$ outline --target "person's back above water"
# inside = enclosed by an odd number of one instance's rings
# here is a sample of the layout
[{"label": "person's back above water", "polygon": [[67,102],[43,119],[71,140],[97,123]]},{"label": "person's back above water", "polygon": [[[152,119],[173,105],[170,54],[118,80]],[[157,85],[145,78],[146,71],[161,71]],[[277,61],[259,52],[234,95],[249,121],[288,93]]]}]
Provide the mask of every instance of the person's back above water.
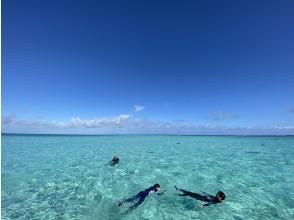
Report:
[{"label": "person's back above water", "polygon": [[156,194],[161,195],[165,192],[159,193],[160,187],[161,186],[157,183],[152,186],[142,191],[141,191],[132,197],[131,197],[127,199],[121,200],[123,201],[118,202],[117,206],[120,206],[126,203],[135,203],[129,208],[134,208],[141,204],[145,200],[147,196],[153,193],[158,193]]},{"label": "person's back above water", "polygon": [[118,164],[120,159],[116,156],[115,155],[111,161],[111,165],[113,166],[117,164]]},{"label": "person's back above water", "polygon": [[191,192],[181,189],[180,189],[175,186],[176,190],[180,191],[183,193],[178,195],[181,196],[188,196],[204,202],[206,202],[206,204],[199,206],[201,207],[206,206],[210,206],[208,205],[220,203],[226,198],[225,194],[221,191],[219,191],[216,195],[216,196],[211,195],[204,193],[204,195],[199,194],[197,193]]}]

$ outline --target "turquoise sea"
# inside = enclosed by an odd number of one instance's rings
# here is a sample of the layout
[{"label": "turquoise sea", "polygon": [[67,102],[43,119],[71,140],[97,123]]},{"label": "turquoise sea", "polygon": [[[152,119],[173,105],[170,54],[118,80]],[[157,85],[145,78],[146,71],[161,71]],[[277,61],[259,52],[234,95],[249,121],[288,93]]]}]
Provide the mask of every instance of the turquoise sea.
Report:
[{"label": "turquoise sea", "polygon": [[[107,219],[152,219],[156,220],[167,219],[226,219],[294,219],[294,137],[281,137],[277,136],[263,137],[223,136],[174,136],[142,135],[101,136],[17,135],[2,135],[2,219]],[[195,192],[203,191],[213,194],[220,190],[226,193],[227,197],[223,203],[203,208],[197,207],[198,202],[192,199],[178,196],[173,185]],[[148,197],[141,206],[129,212],[128,206],[115,207],[118,200],[131,196],[157,182],[161,184],[161,190],[167,189],[166,193],[160,196],[153,194]],[[122,161],[116,166],[110,166],[109,162],[114,155],[118,155]]]}]

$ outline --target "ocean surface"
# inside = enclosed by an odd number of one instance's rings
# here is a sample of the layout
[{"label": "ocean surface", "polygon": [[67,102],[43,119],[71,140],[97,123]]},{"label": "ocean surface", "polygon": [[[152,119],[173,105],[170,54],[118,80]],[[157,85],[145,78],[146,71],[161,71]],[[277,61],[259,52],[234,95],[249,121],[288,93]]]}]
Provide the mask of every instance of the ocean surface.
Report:
[{"label": "ocean surface", "polygon": [[[265,137],[213,136],[165,136],[153,135],[91,136],[18,135],[2,135],[2,219],[42,219],[46,220],[55,219],[106,219],[152,219],[156,220],[167,219],[179,220],[184,219],[237,219],[294,219],[294,137],[281,137],[277,136]],[[174,186],[176,185],[181,188],[195,192],[203,191],[212,194],[220,190],[228,196],[223,203],[203,208],[197,206],[202,203],[191,198],[178,196]],[[116,208],[117,201],[131,196],[158,182],[161,186],[161,190],[167,190],[164,195],[159,196],[155,194],[149,195],[142,205],[130,211],[128,204]],[[120,163],[115,166],[110,166],[110,161],[114,155],[119,155]]]}]

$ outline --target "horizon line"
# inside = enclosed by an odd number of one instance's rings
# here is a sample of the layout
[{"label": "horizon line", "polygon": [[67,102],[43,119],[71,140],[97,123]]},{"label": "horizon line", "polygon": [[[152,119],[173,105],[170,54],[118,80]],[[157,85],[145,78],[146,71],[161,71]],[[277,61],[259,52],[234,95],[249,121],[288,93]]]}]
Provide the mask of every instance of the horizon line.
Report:
[{"label": "horizon line", "polygon": [[116,134],[70,134],[62,133],[64,134],[46,133],[7,133],[1,132],[1,136],[4,135],[28,135],[51,136],[133,136],[137,135],[152,136],[241,136],[248,137],[252,136],[257,137],[265,137],[288,136],[293,136],[294,138],[294,135],[288,134],[263,134],[264,135],[260,134],[156,134],[134,133],[126,134],[128,133]]}]

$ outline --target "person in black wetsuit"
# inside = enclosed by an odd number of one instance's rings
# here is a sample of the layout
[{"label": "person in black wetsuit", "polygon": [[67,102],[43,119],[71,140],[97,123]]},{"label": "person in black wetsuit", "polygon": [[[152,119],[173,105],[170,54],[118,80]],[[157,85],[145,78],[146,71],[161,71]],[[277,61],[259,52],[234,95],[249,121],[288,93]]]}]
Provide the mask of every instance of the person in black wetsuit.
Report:
[{"label": "person in black wetsuit", "polygon": [[111,161],[111,165],[113,166],[117,164],[118,164],[120,159],[116,156],[115,155]]},{"label": "person in black wetsuit", "polygon": [[134,196],[130,198],[126,199],[123,200],[118,202],[117,206],[120,206],[126,203],[135,203],[129,208],[135,208],[141,204],[145,200],[147,196],[153,193],[158,193],[156,194],[161,195],[165,192],[159,193],[160,187],[161,186],[157,183],[152,186],[148,188],[143,191],[141,191]]},{"label": "person in black wetsuit", "polygon": [[204,195],[199,194],[197,193],[191,192],[181,189],[180,189],[175,186],[176,190],[180,191],[183,193],[178,195],[181,196],[189,196],[198,200],[206,202],[206,204],[199,206],[201,207],[208,206],[212,204],[214,204],[221,203],[224,199],[225,201],[225,194],[221,191],[220,191],[214,196],[204,193]]}]

